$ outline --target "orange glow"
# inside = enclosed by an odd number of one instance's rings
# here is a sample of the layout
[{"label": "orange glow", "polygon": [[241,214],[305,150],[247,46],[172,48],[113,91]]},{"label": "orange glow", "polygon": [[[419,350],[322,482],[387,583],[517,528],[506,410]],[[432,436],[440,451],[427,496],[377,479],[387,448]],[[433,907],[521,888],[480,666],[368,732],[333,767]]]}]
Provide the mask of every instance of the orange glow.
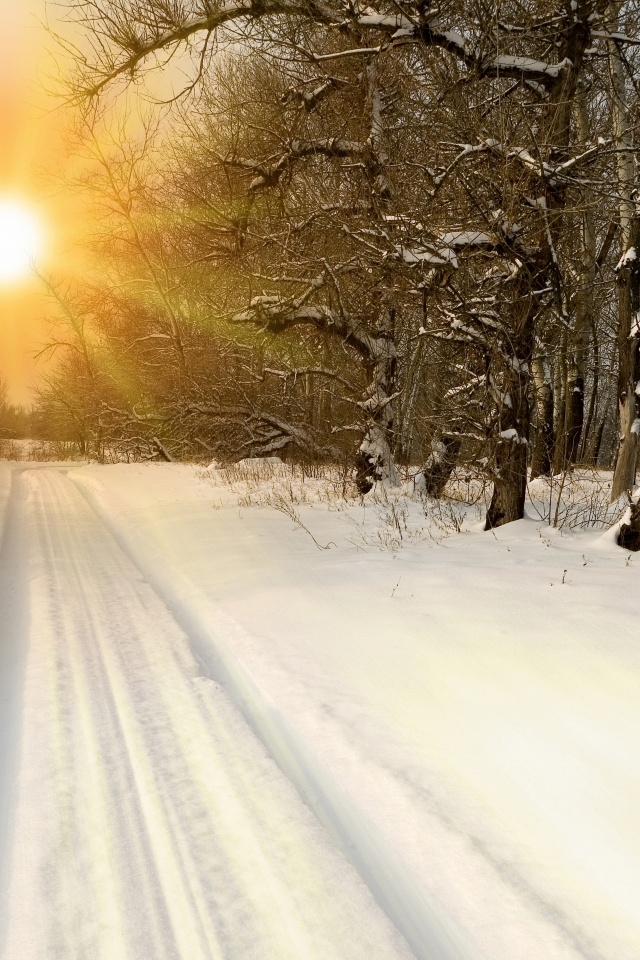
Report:
[{"label": "orange glow", "polygon": [[[28,263],[17,267],[21,231],[23,249],[26,234],[32,233],[25,246],[36,244],[36,232],[46,233],[46,243],[41,245],[37,267],[47,273],[68,269],[75,212],[71,203],[52,182],[51,174],[64,166],[63,121],[54,101],[45,91],[47,80],[54,72],[55,65],[47,51],[54,45],[41,22],[46,12],[45,0],[0,0],[0,261],[4,257],[6,270],[0,265],[0,375],[7,383],[12,402],[29,403],[33,395],[33,385],[41,368],[36,366],[35,354],[47,338],[49,328],[42,318],[46,311],[38,280],[30,274]],[[31,227],[18,227],[14,214],[19,208],[31,222]],[[7,214],[13,221],[13,229],[7,226]],[[15,259],[10,271],[7,262],[9,257]],[[1,204],[6,200],[9,205],[3,210]],[[12,245],[10,233],[18,243]]]},{"label": "orange glow", "polygon": [[[70,153],[65,131],[69,125],[70,116],[50,91],[56,84],[58,48],[42,22],[49,12],[52,28],[68,33],[59,17],[64,6],[42,0],[0,0],[0,196],[18,200],[43,227],[44,239],[37,265],[39,271],[62,285],[88,268],[80,241],[91,229],[91,217],[84,198],[64,186],[87,170],[83,161]],[[40,280],[28,272],[10,283],[3,282],[0,268],[0,377],[6,381],[11,402],[30,404],[37,381],[47,371],[42,361],[36,362],[36,356],[50,336],[50,325],[46,318],[52,311]],[[184,76],[174,62],[173,68],[156,77],[156,94],[162,98],[170,96],[183,86]]]}]

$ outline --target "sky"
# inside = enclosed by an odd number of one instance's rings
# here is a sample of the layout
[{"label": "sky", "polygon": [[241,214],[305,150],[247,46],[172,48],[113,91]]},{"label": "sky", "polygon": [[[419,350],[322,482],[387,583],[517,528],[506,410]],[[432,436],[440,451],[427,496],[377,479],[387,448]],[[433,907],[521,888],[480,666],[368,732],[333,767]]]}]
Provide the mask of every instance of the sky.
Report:
[{"label": "sky", "polygon": [[[80,195],[63,186],[82,162],[69,149],[68,130],[72,120],[70,112],[53,92],[58,70],[59,49],[44,23],[69,35],[60,19],[64,12],[65,0],[0,0],[0,257],[3,243],[2,203],[7,199],[23,204],[41,222],[43,241],[35,267],[59,286],[83,269],[81,238],[88,225],[86,204]],[[55,313],[47,302],[41,281],[32,275],[8,284],[2,281],[2,267],[0,263],[0,378],[7,384],[9,401],[29,406],[33,402],[38,379],[47,370],[45,361],[36,357],[51,335],[50,319]],[[150,82],[149,93],[161,99],[170,97],[184,86],[187,61],[178,56]],[[81,39],[77,34],[73,39],[81,44]]]},{"label": "sky", "polygon": [[[6,197],[21,201],[41,222],[43,240],[37,267],[45,273],[59,275],[60,269],[68,267],[68,251],[71,247],[74,217],[72,201],[61,196],[60,188],[53,180],[54,174],[64,168],[65,161],[63,131],[65,122],[59,103],[46,91],[56,64],[52,55],[53,43],[43,24],[47,13],[46,0],[0,0],[0,202]],[[13,402],[29,404],[33,397],[33,387],[41,368],[36,363],[35,354],[46,340],[49,328],[44,319],[47,307],[40,290],[39,281],[30,276],[18,282],[0,283],[0,375],[7,383],[10,398]]]}]

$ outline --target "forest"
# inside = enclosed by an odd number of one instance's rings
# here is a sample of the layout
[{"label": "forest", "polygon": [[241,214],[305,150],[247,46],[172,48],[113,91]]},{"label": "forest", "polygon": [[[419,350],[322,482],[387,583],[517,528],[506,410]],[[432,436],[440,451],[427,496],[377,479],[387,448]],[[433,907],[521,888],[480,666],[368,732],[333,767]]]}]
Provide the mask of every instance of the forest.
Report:
[{"label": "forest", "polygon": [[[72,187],[87,196],[93,227],[84,241],[88,269],[71,281],[42,276],[56,321],[45,355],[56,358],[44,377],[35,414],[53,436],[73,442],[89,457],[235,460],[275,455],[304,465],[340,464],[362,496],[409,473],[425,496],[441,497],[453,472],[461,466],[491,487],[485,525],[488,530],[523,517],[527,482],[587,465],[611,471],[611,499],[628,498],[631,512],[620,536],[631,549],[640,546],[640,506],[633,501],[640,423],[640,221],[636,175],[640,112],[639,3],[602,0],[441,0],[373,0],[69,0],[53,29],[66,56],[62,91],[73,112],[78,174]],[[148,83],[174,73],[170,97],[150,96]]]}]

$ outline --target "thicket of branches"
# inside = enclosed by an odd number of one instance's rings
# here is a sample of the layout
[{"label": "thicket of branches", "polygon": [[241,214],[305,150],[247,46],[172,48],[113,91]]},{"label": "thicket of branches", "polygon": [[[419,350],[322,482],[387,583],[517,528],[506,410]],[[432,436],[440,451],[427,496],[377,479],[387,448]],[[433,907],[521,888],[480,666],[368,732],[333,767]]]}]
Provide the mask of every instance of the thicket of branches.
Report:
[{"label": "thicket of branches", "polygon": [[33,425],[30,412],[20,405],[12,403],[9,399],[6,383],[0,377],[0,439],[6,439],[11,440],[24,438],[31,434]]},{"label": "thicket of branches", "polygon": [[[368,4],[336,0],[68,0],[68,16],[85,34],[81,51],[73,49],[72,95],[77,104],[90,173],[83,185],[95,202],[94,275],[65,288],[47,281],[68,333],[50,346],[60,357],[41,399],[51,416],[88,448],[114,443],[137,455],[181,456],[207,452],[223,458],[280,453],[308,460],[350,460],[362,494],[376,482],[396,483],[398,463],[417,465],[426,491],[438,497],[457,462],[472,464],[494,484],[487,528],[522,517],[527,477],[551,475],[580,462],[615,467],[612,496],[617,497],[634,487],[640,414],[638,218],[636,188],[639,65],[638,2],[522,0],[512,2],[389,0]],[[194,77],[160,126],[132,139],[120,129],[108,136],[103,103],[151,66],[168,69],[166,61],[182,46],[191,51]]]}]

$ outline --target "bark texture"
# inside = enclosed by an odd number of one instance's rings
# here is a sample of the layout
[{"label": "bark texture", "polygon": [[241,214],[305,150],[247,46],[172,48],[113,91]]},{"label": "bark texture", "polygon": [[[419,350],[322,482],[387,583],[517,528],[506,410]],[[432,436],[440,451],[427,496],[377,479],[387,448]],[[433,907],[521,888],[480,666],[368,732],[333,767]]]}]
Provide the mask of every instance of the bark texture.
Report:
[{"label": "bark texture", "polygon": [[496,437],[492,469],[494,488],[485,523],[486,530],[520,519],[524,516],[524,506],[526,490],[530,427],[529,395],[535,335],[535,324],[539,306],[536,290],[542,278],[548,275],[550,268],[548,251],[543,249],[536,254],[532,252],[528,263],[522,264],[511,278],[512,288],[510,292],[513,313],[508,339],[502,342],[502,371],[493,379],[492,388],[497,411]]},{"label": "bark texture", "polygon": [[612,489],[612,502],[625,492],[634,489],[638,447],[638,432],[640,425],[640,314],[640,218],[634,217],[631,226],[629,248],[625,251],[618,266],[619,327],[618,334],[619,364],[618,393],[620,439]]},{"label": "bark texture", "polygon": [[553,393],[550,379],[546,372],[543,359],[536,356],[532,362],[532,372],[535,389],[536,428],[531,461],[531,479],[541,476],[549,476],[551,472],[554,440],[553,416],[554,412]]},{"label": "bark texture", "polygon": [[449,435],[434,443],[432,452],[422,472],[423,482],[423,487],[425,494],[436,499],[441,497],[456,465],[461,450],[462,442],[458,436]]},{"label": "bark texture", "polygon": [[631,505],[630,512],[630,518],[628,523],[622,524],[618,538],[618,544],[623,548],[635,552],[640,551],[640,502]]}]

